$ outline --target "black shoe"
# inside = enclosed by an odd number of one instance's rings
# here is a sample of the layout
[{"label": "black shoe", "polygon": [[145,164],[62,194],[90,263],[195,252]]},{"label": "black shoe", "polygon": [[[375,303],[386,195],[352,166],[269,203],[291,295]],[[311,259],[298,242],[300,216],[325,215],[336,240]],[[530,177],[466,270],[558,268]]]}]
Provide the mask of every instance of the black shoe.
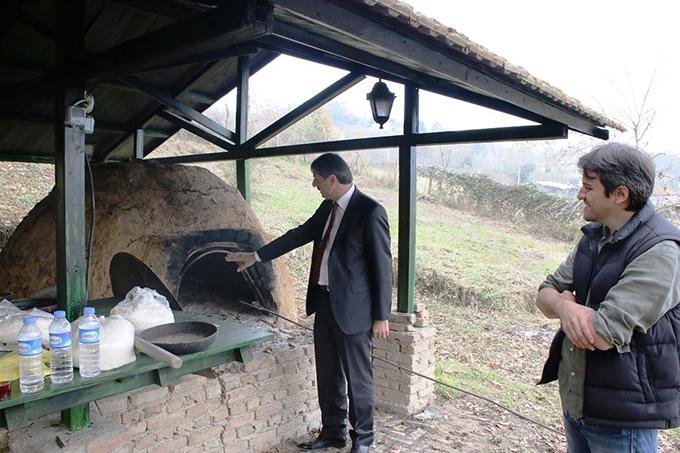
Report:
[{"label": "black shoe", "polygon": [[367,445],[360,445],[354,444],[350,452],[351,453],[369,453],[369,448],[371,448]]},{"label": "black shoe", "polygon": [[[325,438],[319,435],[314,441],[298,444],[298,447],[303,450],[313,450],[329,448],[344,448],[346,445],[346,438]],[[368,450],[364,451],[361,451],[361,453],[367,452]]]}]

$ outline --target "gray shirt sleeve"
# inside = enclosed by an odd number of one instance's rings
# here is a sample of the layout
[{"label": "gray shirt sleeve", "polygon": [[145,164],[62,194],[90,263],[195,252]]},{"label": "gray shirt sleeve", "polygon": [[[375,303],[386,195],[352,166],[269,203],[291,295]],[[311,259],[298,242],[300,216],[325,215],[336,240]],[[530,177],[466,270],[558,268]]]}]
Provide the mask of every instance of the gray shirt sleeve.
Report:
[{"label": "gray shirt sleeve", "polygon": [[629,343],[636,328],[644,333],[660,319],[665,313],[676,305],[680,297],[680,247],[674,241],[662,241],[629,263],[618,282],[609,290],[594,319],[595,330],[609,342],[615,346],[620,353],[630,351]]}]

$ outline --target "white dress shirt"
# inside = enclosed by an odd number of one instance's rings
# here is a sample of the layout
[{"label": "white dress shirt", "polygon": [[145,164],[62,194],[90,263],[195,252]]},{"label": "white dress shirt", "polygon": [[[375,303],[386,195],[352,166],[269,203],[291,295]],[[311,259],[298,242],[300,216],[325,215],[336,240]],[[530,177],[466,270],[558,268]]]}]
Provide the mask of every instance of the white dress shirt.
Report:
[{"label": "white dress shirt", "polygon": [[[328,266],[328,261],[335,237],[347,207],[355,189],[353,184],[346,193],[336,202],[338,206],[337,207],[334,221],[321,263],[318,284],[321,285],[329,285]],[[330,213],[326,222],[322,236],[325,235],[330,219]]]}]

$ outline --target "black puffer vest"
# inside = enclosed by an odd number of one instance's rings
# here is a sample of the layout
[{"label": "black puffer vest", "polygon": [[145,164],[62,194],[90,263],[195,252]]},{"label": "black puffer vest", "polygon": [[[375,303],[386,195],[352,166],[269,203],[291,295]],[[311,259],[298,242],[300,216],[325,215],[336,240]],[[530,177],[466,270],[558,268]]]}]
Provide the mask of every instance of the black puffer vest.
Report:
[{"label": "black puffer vest", "polygon": [[[653,428],[662,429],[680,426],[680,305],[676,305],[644,334],[636,329],[631,340],[629,353],[618,353],[615,348],[605,351],[587,351],[583,414],[584,421],[605,425],[633,428]],[[584,236],[579,243],[575,258],[573,278],[577,302],[584,304],[590,292],[589,304],[596,311],[611,288],[617,283],[628,264],[640,255],[661,241],[672,240],[680,243],[680,231],[655,211],[654,207],[649,203],[632,217],[598,253],[598,245],[602,232],[602,224],[589,224],[582,229]],[[541,383],[549,382],[557,378],[557,371],[561,357],[561,346],[564,335],[561,330],[553,341]]]}]

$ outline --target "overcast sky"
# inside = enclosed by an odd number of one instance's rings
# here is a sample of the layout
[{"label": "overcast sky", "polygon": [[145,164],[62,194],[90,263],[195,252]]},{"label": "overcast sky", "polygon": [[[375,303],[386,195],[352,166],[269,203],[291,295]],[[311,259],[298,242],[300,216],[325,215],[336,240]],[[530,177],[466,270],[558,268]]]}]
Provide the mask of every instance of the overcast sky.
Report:
[{"label": "overcast sky", "polygon": [[[680,71],[680,6],[676,0],[636,0],[572,0],[565,2],[530,0],[500,1],[406,0],[418,11],[456,29],[471,39],[549,83],[588,106],[622,122],[624,113],[634,101],[640,102],[653,76],[653,83],[648,105],[657,111],[653,126],[645,137],[646,149],[652,153],[669,152],[680,153],[680,144],[674,134],[680,115],[680,89],[677,82]],[[251,88],[254,99],[296,105],[342,76],[345,72],[285,57],[281,57],[252,77]],[[451,130],[524,124],[521,120],[467,105],[462,111],[459,102],[421,94],[421,119],[428,124],[439,122],[443,129]],[[365,116],[367,122],[372,121],[365,96],[376,80],[368,79],[337,98],[357,114]],[[403,92],[398,84],[389,84],[398,97],[391,118],[401,118]],[[614,133],[612,139],[631,142],[631,135],[618,136]]]},{"label": "overcast sky", "polygon": [[649,152],[680,151],[680,144],[674,134],[680,115],[680,89],[678,85],[680,70],[680,2],[657,0],[572,0],[565,2],[530,0],[499,1],[479,0],[466,2],[441,0],[406,0],[418,11],[456,29],[471,39],[560,89],[592,108],[602,111],[612,118],[621,119],[620,110],[635,98],[641,100],[652,76],[654,80],[649,100],[658,113],[648,136]]}]

